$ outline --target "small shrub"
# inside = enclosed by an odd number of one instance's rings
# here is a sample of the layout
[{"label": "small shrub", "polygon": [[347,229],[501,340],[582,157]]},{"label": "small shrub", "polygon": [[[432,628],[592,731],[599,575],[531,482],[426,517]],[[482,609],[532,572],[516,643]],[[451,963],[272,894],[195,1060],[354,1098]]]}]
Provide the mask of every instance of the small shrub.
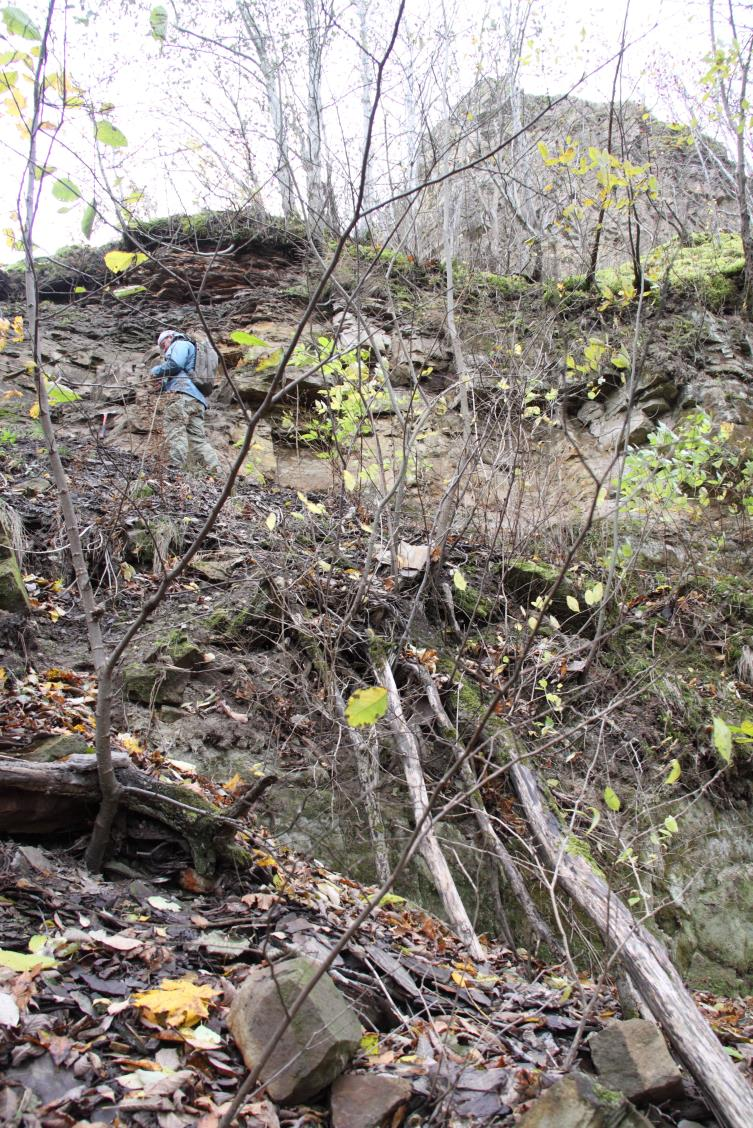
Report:
[{"label": "small shrub", "polygon": [[622,480],[623,504],[627,510],[662,508],[696,511],[707,508],[713,503],[723,506],[731,513],[743,512],[753,516],[753,460],[746,459],[729,442],[733,426],[723,423],[718,425],[702,410],[687,417],[674,431],[662,423],[649,437],[647,446],[630,452],[626,458]]}]

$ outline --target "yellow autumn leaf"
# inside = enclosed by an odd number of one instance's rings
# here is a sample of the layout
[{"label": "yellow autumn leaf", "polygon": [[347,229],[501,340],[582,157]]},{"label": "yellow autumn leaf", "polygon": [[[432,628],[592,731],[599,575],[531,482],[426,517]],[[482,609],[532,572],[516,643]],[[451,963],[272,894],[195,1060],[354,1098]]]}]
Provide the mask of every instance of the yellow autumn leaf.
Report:
[{"label": "yellow autumn leaf", "polygon": [[38,419],[40,412],[40,407],[38,403],[34,403],[29,410],[29,417],[33,419]]},{"label": "yellow autumn leaf", "polygon": [[468,584],[462,572],[458,569],[453,569],[452,575],[453,583],[457,590],[463,592],[467,590]]},{"label": "yellow autumn leaf", "polygon": [[256,850],[254,853],[254,865],[264,868],[277,868],[278,862],[273,857],[260,851]]},{"label": "yellow autumn leaf", "polygon": [[208,1003],[220,992],[208,985],[200,985],[188,979],[184,978],[179,980],[164,980],[158,988],[132,995],[132,1003],[143,1012],[143,1016],[158,1025],[165,1025],[176,1028],[196,1026],[202,1018],[209,1016]]},{"label": "yellow autumn leaf", "polygon": [[145,751],[138,739],[127,733],[119,733],[118,736],[123,747],[129,752],[133,754],[141,754]]},{"label": "yellow autumn leaf", "polygon": [[269,531],[273,531],[277,524],[277,517],[274,512],[270,512],[265,520],[265,524]]},{"label": "yellow autumn leaf", "polygon": [[298,491],[297,496],[301,502],[305,505],[306,509],[313,514],[318,515],[322,515],[326,514],[326,508],[323,503],[312,502],[302,491]]}]

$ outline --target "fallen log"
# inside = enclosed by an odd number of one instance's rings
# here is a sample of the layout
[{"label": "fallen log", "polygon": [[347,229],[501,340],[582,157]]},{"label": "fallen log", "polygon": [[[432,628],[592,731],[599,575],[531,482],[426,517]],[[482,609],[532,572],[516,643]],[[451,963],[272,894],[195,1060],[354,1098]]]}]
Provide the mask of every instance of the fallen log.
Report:
[{"label": "fallen log", "polygon": [[597,926],[609,951],[624,968],[654,1019],[662,1028],[676,1054],[696,1081],[705,1099],[724,1128],[749,1128],[753,1123],[753,1088],[736,1068],[696,1006],[662,943],[641,924],[585,859],[567,851],[568,836],[544,801],[534,774],[520,758],[521,750],[511,729],[506,735],[498,729],[498,738],[505,747],[498,758],[507,764],[516,792],[545,859],[557,881]]},{"label": "fallen log", "polygon": [[[239,824],[231,817],[239,811],[237,807],[222,810],[183,785],[156,778],[135,767],[125,752],[113,752],[113,763],[117,780],[122,789],[120,806],[124,809],[157,821],[185,841],[191,855],[194,869],[201,875],[212,874],[220,860],[238,862],[245,852],[233,841]],[[40,831],[44,832],[71,827],[73,804],[78,804],[83,815],[101,799],[95,756],[86,754],[73,754],[64,759],[51,762],[34,762],[15,757],[0,756],[0,831],[11,833]],[[30,798],[24,806],[24,793]]]}]

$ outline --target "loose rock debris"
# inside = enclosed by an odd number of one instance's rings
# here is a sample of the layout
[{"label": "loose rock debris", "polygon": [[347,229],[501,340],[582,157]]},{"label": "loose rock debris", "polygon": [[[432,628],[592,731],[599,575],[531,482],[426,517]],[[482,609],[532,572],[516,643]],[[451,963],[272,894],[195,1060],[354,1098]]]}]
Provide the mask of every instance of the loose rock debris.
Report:
[{"label": "loose rock debris", "polygon": [[[250,873],[223,877],[212,892],[192,893],[190,872],[182,875],[183,887],[160,876],[110,881],[94,878],[77,865],[72,852],[55,852],[9,843],[2,847],[0,987],[0,1064],[4,1077],[0,1101],[1,1122],[52,1128],[88,1123],[215,1126],[246,1072],[225,1022],[231,1001],[251,968],[293,955],[322,956],[361,910],[371,890],[272,845]],[[436,1123],[513,1124],[513,1113],[556,1078],[595,987],[586,981],[575,984],[524,954],[497,948],[483,966],[471,964],[442,922],[391,894],[333,964],[332,978],[357,1012],[363,1027],[360,1049],[349,1070],[357,1076],[385,1076],[402,1081],[401,1117],[434,1115]],[[329,1093],[301,1108],[276,1108],[262,1092],[249,1098],[238,1122],[245,1125],[328,1124]],[[605,990],[584,1026],[586,1034],[615,1013],[615,1002]],[[347,1123],[342,1110],[347,1090],[339,1096],[339,1124]]]}]

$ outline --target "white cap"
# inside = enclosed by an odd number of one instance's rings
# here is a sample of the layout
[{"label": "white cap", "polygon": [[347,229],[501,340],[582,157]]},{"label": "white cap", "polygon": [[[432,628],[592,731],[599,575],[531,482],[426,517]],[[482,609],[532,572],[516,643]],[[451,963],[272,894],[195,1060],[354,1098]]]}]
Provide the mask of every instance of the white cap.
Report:
[{"label": "white cap", "polygon": [[157,343],[160,347],[164,341],[169,337],[174,337],[178,334],[173,330],[163,330],[159,335]]}]

